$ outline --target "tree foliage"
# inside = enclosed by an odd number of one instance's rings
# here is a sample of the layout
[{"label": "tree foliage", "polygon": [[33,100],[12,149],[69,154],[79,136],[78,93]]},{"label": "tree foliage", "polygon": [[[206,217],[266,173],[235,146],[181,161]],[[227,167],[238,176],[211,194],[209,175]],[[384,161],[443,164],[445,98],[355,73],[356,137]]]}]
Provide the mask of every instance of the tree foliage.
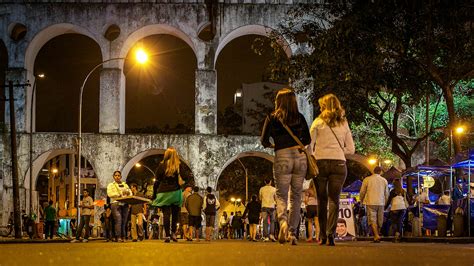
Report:
[{"label": "tree foliage", "polygon": [[282,66],[280,61],[275,61],[273,66],[288,73],[291,80],[305,81],[296,89],[309,91],[314,99],[330,92],[337,94],[344,103],[349,119],[356,122],[364,121],[367,114],[376,119],[392,142],[391,150],[405,162],[406,166],[411,166],[411,156],[421,143],[435,130],[432,126],[428,131],[406,132],[411,134],[400,134],[401,114],[410,107],[417,104],[437,87],[442,91],[449,117],[450,125],[455,125],[456,118],[452,94],[455,87],[461,80],[468,80],[473,77],[472,42],[472,22],[469,15],[472,9],[462,1],[432,1],[428,2],[414,1],[370,1],[349,0],[330,2],[320,5],[309,5],[301,6],[290,11],[287,18],[273,34],[274,43],[280,43],[281,35],[301,50],[291,58],[288,64]]}]

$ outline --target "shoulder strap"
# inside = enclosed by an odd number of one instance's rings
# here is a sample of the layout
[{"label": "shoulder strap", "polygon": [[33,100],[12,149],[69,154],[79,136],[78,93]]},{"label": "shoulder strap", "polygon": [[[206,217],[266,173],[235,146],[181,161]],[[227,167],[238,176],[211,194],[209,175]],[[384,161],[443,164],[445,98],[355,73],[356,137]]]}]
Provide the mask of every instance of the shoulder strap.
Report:
[{"label": "shoulder strap", "polygon": [[327,124],[331,131],[335,137],[341,149],[344,151],[344,150],[340,142],[332,128],[332,127]]},{"label": "shoulder strap", "polygon": [[305,147],[299,139],[299,138],[295,136],[290,128],[280,119],[279,120],[280,122],[290,135],[297,143],[300,147],[302,149],[306,148]]}]

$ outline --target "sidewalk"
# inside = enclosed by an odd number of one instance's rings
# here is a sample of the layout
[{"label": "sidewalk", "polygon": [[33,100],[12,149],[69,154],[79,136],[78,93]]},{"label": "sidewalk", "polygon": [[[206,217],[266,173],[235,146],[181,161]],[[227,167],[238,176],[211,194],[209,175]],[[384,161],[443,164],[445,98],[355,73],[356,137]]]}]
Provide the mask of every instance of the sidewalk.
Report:
[{"label": "sidewalk", "polygon": [[[474,243],[474,237],[402,237],[400,242],[409,243],[438,243],[461,244],[470,244]],[[2,237],[0,240],[0,244],[19,244],[30,243],[34,244],[51,243],[68,243],[74,238],[68,239],[64,238],[44,239],[31,239],[27,238],[17,239],[10,237]],[[369,242],[374,239],[370,237],[358,237],[353,241],[364,242]],[[382,237],[380,241],[387,242],[392,242],[394,237]],[[89,241],[104,241],[104,238],[100,237],[101,238],[89,238]],[[215,241],[220,241],[219,239]]]},{"label": "sidewalk", "polygon": [[[430,237],[424,236],[426,237],[402,237],[400,242],[411,243],[440,243],[461,244],[469,244],[474,243],[474,237],[446,237],[428,236]],[[374,239],[371,237],[358,237],[357,236],[356,241],[371,241]],[[381,241],[385,241],[389,242],[393,241],[394,237],[383,237],[382,236]]]},{"label": "sidewalk", "polygon": [[[59,238],[59,237],[52,239],[30,239],[25,237],[20,239],[16,239],[12,237],[0,237],[0,244],[17,244],[30,243],[34,244],[49,243],[69,243],[73,238]],[[89,241],[93,241],[104,240],[104,238],[89,238]]]}]

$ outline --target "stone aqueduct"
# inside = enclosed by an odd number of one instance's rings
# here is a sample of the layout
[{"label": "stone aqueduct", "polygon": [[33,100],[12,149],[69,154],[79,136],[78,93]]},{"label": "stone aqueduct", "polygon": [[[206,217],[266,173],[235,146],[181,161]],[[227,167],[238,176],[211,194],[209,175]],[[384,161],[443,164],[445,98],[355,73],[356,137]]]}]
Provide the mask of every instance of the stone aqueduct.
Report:
[{"label": "stone aqueduct", "polygon": [[[20,4],[0,4],[0,36],[9,58],[4,80],[33,83],[34,77],[32,72],[37,54],[48,41],[62,34],[75,33],[88,36],[99,45],[103,60],[126,56],[133,45],[142,38],[158,34],[169,34],[181,39],[191,47],[198,61],[195,76],[195,134],[187,135],[125,134],[125,79],[122,69],[124,60],[117,60],[105,64],[100,73],[99,120],[99,132],[83,134],[83,156],[91,163],[98,178],[98,187],[95,198],[104,198],[106,184],[111,181],[112,171],[120,169],[125,177],[135,163],[148,156],[161,153],[169,146],[177,147],[182,159],[192,170],[196,184],[202,187],[216,187],[220,174],[227,165],[238,157],[257,156],[273,161],[271,150],[264,150],[256,136],[226,136],[217,134],[217,92],[215,64],[221,50],[231,41],[241,36],[252,34],[265,35],[280,22],[290,8],[299,3],[307,3],[312,0],[143,0],[131,4],[124,0],[111,1],[91,0],[56,1],[24,1]],[[14,91],[16,122],[18,133],[18,151],[21,209],[29,210],[29,187],[35,188],[36,178],[45,163],[58,155],[76,153],[76,143],[77,133],[46,133],[31,131],[29,125],[34,116],[30,117],[32,89],[28,87]],[[5,133],[0,141],[0,223],[4,225],[12,208],[12,184],[9,134]],[[310,123],[314,107],[303,97],[299,97],[300,110]],[[120,28],[120,35],[110,42],[105,33],[111,26]],[[33,139],[33,168],[29,167],[29,143],[30,131]],[[298,47],[293,47],[282,40],[282,46],[289,57],[296,52]],[[9,127],[9,108],[7,103],[5,118],[7,130]],[[26,35],[20,39],[13,38],[18,29]],[[203,40],[201,34],[207,32],[211,37]],[[29,180],[30,170],[34,177],[32,187]]]},{"label": "stone aqueduct", "polygon": [[[0,37],[7,50],[8,64],[4,79],[16,82],[33,82],[34,77],[32,73],[35,59],[40,49],[52,38],[67,33],[76,33],[88,36],[100,46],[103,60],[119,57],[125,57],[133,45],[142,38],[157,34],[168,34],[180,38],[192,48],[197,59],[195,87],[195,134],[189,135],[124,134],[125,85],[122,60],[113,61],[104,65],[100,73],[100,88],[99,133],[83,134],[83,155],[92,165],[99,180],[95,197],[103,197],[106,185],[111,179],[112,170],[121,169],[125,177],[134,164],[147,156],[159,153],[169,146],[174,146],[191,169],[197,185],[216,187],[219,175],[230,162],[241,156],[258,156],[272,160],[271,151],[263,149],[256,136],[223,136],[217,134],[217,92],[215,62],[220,52],[230,41],[241,36],[251,34],[265,35],[280,22],[289,8],[304,0],[263,0],[223,1],[187,0],[145,1],[114,1],[97,1],[72,2],[68,1],[24,1],[20,4],[0,4]],[[44,163],[58,155],[76,152],[75,144],[77,133],[42,133],[33,131],[33,168],[29,169],[29,129],[30,116],[32,89],[28,87],[14,91],[16,120],[18,135],[18,150],[21,208],[29,210],[29,188],[35,188],[36,177]],[[3,225],[12,207],[12,187],[9,133],[4,135],[0,143],[1,176],[0,183],[1,204],[0,209],[0,220]],[[106,31],[111,25],[118,26],[121,32],[117,38],[111,41],[104,37]],[[309,122],[312,118],[312,106],[302,97],[299,103]],[[18,41],[11,37],[20,26],[26,31],[26,35]],[[215,34],[207,40],[201,40],[199,34],[207,30]],[[296,50],[282,42],[289,57]],[[29,170],[33,171],[34,183],[30,187]],[[9,113],[7,104],[6,113],[7,129]]]}]

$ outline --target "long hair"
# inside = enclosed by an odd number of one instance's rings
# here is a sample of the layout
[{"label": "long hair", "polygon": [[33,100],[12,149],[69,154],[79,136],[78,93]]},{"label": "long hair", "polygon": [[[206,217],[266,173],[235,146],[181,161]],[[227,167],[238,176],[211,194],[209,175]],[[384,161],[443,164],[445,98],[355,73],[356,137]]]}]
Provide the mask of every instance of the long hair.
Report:
[{"label": "long hair", "polygon": [[165,152],[162,162],[164,164],[165,170],[165,175],[167,176],[171,176],[175,174],[177,172],[179,172],[180,161],[177,152],[173,147],[169,147]]},{"label": "long hair", "polygon": [[276,96],[275,103],[275,110],[271,113],[274,117],[281,120],[288,125],[294,125],[299,123],[300,117],[295,94],[292,89],[286,88],[282,88],[284,89],[279,90]]},{"label": "long hair", "polygon": [[321,110],[319,117],[321,119],[327,124],[331,127],[334,127],[339,125],[346,121],[345,115],[345,111],[340,102],[338,98],[333,94],[327,94],[322,97],[318,100]]},{"label": "long hair", "polygon": [[404,195],[404,191],[402,187],[402,185],[400,179],[396,178],[393,182],[394,189],[393,187],[395,193],[397,194],[395,195],[402,195],[402,196]]}]

